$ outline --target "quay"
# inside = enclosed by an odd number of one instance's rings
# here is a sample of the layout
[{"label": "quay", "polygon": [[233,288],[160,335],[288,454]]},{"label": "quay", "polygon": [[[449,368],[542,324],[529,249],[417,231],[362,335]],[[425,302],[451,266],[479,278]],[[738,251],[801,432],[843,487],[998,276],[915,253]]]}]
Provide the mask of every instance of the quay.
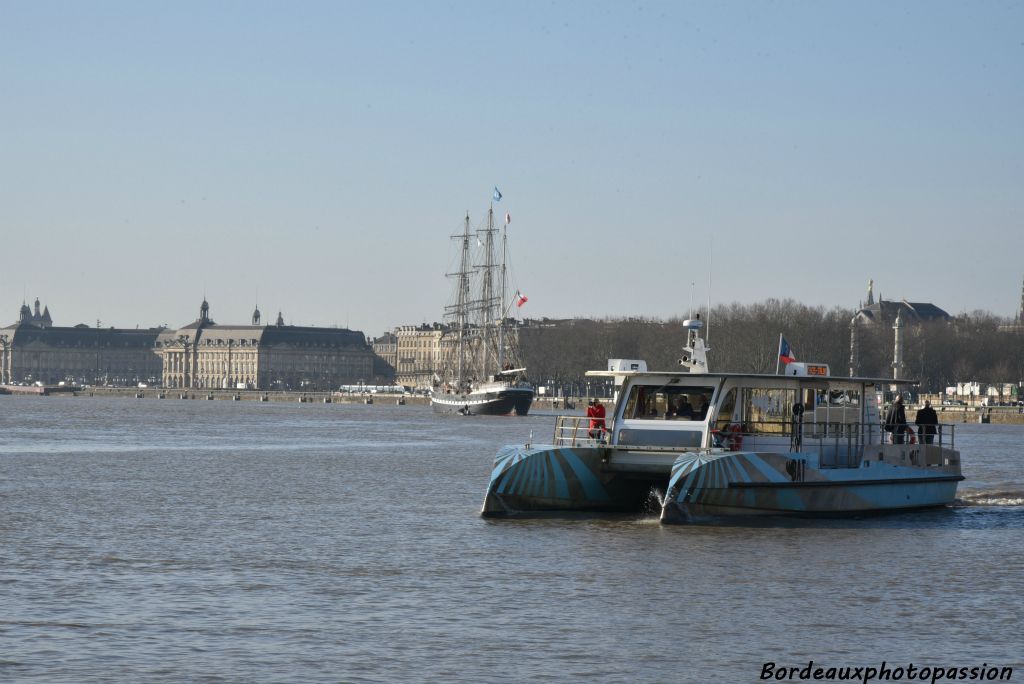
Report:
[{"label": "quay", "polygon": [[[344,392],[178,388],[87,387],[46,385],[0,385],[0,395],[30,396],[115,397],[142,399],[213,400],[225,401],[355,404],[371,404],[425,406],[430,404],[429,396],[418,394]],[[937,406],[932,402],[941,423],[1024,424],[1024,407],[1008,406]],[[534,408],[549,411],[583,413],[588,401],[587,397],[537,397],[534,402]],[[907,421],[913,426],[918,406],[907,406]]]},{"label": "quay", "polygon": [[[937,406],[933,403],[932,407],[936,410],[940,423],[971,423],[994,424],[1024,424],[1024,407],[1004,406],[987,407],[983,406]],[[918,406],[907,408],[907,418],[909,423],[913,425]]]},{"label": "quay", "polygon": [[106,397],[145,399],[210,400],[265,402],[364,404],[376,403],[406,405],[429,405],[429,397],[418,395],[408,395],[393,393],[367,393],[264,390],[248,390],[185,388],[161,388],[42,386],[0,385],[0,394],[31,396]]}]

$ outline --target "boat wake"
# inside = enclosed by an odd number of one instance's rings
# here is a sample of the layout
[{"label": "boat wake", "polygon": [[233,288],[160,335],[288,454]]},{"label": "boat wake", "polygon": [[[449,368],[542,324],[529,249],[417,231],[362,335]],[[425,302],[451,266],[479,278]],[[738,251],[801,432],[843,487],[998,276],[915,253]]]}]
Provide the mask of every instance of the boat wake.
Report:
[{"label": "boat wake", "polygon": [[1018,487],[1008,486],[982,489],[961,489],[954,505],[959,506],[1024,506],[1024,490]]}]

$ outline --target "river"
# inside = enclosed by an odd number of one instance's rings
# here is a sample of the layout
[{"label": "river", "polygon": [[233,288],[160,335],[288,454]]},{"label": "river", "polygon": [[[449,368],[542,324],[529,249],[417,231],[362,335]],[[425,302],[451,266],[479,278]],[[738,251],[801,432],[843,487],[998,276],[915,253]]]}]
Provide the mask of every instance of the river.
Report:
[{"label": "river", "polygon": [[962,425],[955,430],[966,476],[957,506],[945,509],[851,520],[772,519],[723,525],[662,526],[654,515],[552,517],[489,521],[478,517],[495,450],[502,444],[550,439],[553,417],[436,417],[425,406],[325,405],[147,399],[2,397],[0,401],[0,682],[755,682],[764,665],[878,666],[882,661],[921,666],[1010,666],[1024,678],[1024,488],[1020,480],[1024,426]]}]

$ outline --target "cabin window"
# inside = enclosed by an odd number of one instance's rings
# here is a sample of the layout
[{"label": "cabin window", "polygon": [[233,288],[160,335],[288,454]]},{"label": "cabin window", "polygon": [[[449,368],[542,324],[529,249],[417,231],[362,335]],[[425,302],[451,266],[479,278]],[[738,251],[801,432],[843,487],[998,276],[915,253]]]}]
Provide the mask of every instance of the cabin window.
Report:
[{"label": "cabin window", "polygon": [[813,406],[813,421],[818,427],[818,432],[825,435],[843,435],[855,430],[857,425],[861,422],[862,400],[862,392],[858,389],[820,389],[814,391],[813,402],[807,401],[808,410]]},{"label": "cabin window", "polygon": [[798,399],[797,389],[785,388],[743,388],[743,415],[749,430],[756,433],[773,433],[788,434],[793,414],[793,408]]},{"label": "cabin window", "polygon": [[735,416],[736,408],[737,388],[732,388],[727,393],[724,398],[718,411],[716,425],[717,429],[724,430],[732,423],[739,421],[739,417]]},{"label": "cabin window", "polygon": [[702,421],[706,418],[714,387],[643,386],[633,385],[623,411],[623,417],[629,419],[660,419],[694,421]]}]

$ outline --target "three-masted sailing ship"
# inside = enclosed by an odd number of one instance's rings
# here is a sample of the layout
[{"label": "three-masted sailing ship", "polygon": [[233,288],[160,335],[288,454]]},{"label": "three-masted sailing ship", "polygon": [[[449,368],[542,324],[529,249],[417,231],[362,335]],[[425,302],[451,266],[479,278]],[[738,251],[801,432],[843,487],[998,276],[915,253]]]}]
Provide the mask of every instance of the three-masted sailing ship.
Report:
[{"label": "three-masted sailing ship", "polygon": [[[519,359],[517,336],[510,326],[509,311],[521,298],[518,292],[510,299],[507,294],[507,219],[501,230],[501,260],[497,261],[493,204],[489,208],[486,227],[470,232],[470,215],[466,216],[462,233],[451,237],[461,242],[458,272],[448,274],[456,283],[453,301],[445,307],[446,329],[441,341],[441,367],[434,377],[431,399],[435,411],[447,413],[497,415],[515,414],[522,416],[528,413],[535,395],[533,387],[525,380],[525,369]],[[473,259],[473,242],[479,246],[478,259]]]}]

